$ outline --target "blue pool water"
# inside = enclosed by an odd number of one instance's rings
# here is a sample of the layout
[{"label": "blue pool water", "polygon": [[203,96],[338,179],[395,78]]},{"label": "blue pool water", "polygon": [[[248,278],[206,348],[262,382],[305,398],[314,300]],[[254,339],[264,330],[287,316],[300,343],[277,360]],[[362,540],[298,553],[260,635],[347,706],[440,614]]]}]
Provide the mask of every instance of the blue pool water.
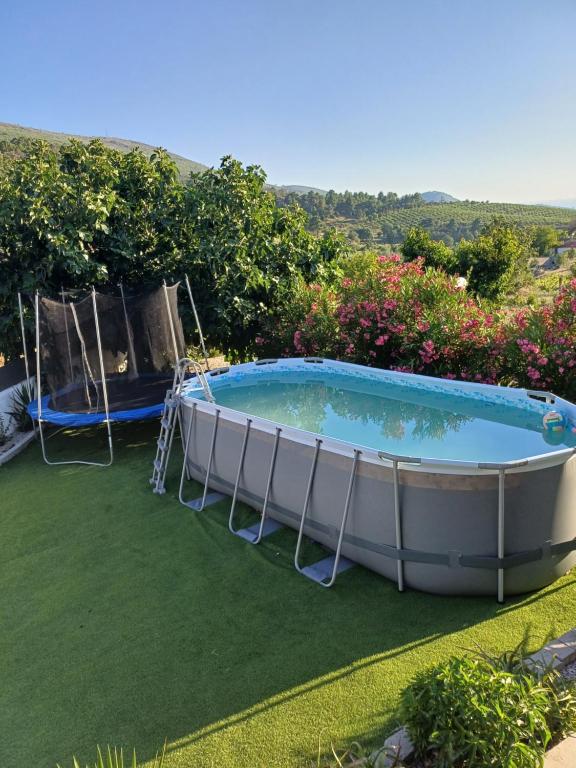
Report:
[{"label": "blue pool water", "polygon": [[576,437],[570,430],[554,433],[544,429],[542,424],[543,406],[529,401],[521,407],[486,397],[475,397],[452,393],[449,385],[442,391],[408,387],[403,383],[363,379],[359,387],[355,377],[328,370],[320,372],[315,365],[313,372],[304,371],[300,374],[266,371],[264,375],[222,376],[212,382],[216,403],[244,413],[373,449],[422,458],[479,462],[498,462],[515,460],[557,451],[562,448],[576,446]]}]

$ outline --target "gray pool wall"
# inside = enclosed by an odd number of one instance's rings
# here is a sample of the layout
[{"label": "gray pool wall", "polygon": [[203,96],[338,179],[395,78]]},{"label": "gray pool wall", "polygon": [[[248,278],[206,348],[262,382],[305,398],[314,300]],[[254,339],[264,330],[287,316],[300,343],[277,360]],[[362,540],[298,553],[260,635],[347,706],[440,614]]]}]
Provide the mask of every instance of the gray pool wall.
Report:
[{"label": "gray pool wall", "polygon": [[[426,562],[403,562],[405,586],[430,593],[464,595],[497,595],[497,568],[465,567],[459,563],[459,555],[495,558],[498,550],[498,472],[472,470],[399,466],[400,502],[404,551],[442,555],[451,565]],[[576,460],[564,457],[548,459],[505,473],[505,555],[512,555],[542,548],[542,559],[505,569],[504,594],[513,595],[540,589],[565,574],[576,562],[576,552],[547,557],[549,543],[564,542],[576,538],[576,516],[574,505],[576,486]],[[396,547],[393,472],[390,462],[381,462],[374,451],[361,449],[341,554],[392,580],[397,581],[397,562],[391,554]],[[335,549],[353,458],[353,447],[324,437],[321,447],[304,530],[306,535],[329,548]],[[269,517],[298,530],[315,446],[315,436],[282,426],[267,513]],[[253,418],[237,497],[259,511],[263,506],[276,425],[263,419]],[[246,416],[220,407],[209,482],[209,488],[232,495],[245,431]],[[205,482],[217,406],[190,398],[184,398],[182,412],[184,434],[190,433],[186,463],[192,478]]]}]

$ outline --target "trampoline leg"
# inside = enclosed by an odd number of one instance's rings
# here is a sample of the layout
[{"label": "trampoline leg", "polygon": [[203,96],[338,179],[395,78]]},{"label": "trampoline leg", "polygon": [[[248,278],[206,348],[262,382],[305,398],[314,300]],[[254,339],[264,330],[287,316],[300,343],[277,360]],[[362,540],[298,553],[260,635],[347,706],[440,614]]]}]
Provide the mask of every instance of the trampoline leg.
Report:
[{"label": "trampoline leg", "polygon": [[109,419],[107,422],[107,432],[109,455],[108,461],[104,462],[95,462],[84,460],[68,460],[54,461],[49,459],[46,450],[46,443],[43,428],[43,419],[38,419],[38,429],[43,459],[46,464],[51,466],[66,465],[81,465],[101,467],[108,467],[112,465],[114,456],[113,453],[113,443],[111,425]]}]

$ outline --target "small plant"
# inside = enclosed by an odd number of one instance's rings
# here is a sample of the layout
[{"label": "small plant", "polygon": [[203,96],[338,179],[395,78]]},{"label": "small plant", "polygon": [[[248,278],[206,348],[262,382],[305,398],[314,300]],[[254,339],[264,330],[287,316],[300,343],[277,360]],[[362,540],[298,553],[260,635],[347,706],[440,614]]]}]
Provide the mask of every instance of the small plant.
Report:
[{"label": "small plant", "polygon": [[572,684],[550,669],[537,669],[527,664],[520,645],[515,651],[493,657],[483,653],[461,658],[453,658],[418,674],[402,694],[400,717],[405,722],[419,759],[428,760],[437,768],[532,768],[543,765],[545,750],[555,741],[572,732],[576,726],[576,692]]},{"label": "small plant", "polygon": [[28,412],[27,408],[31,400],[27,387],[24,385],[15,390],[12,396],[12,403],[11,407],[7,412],[8,416],[12,419],[15,424],[18,431],[24,432],[32,429],[33,424]]},{"label": "small plant", "polygon": [[2,446],[6,444],[8,437],[6,428],[4,424],[2,417],[0,417],[0,446]]},{"label": "small plant", "polygon": [[[97,748],[97,758],[93,766],[95,768],[137,768],[137,762],[136,751],[133,749],[131,763],[124,763],[124,756],[122,748],[112,747],[108,746],[104,754],[98,745]],[[166,741],[161,753],[156,753],[151,768],[163,768],[166,749]],[[82,768],[75,756],[73,759],[73,768]],[[62,768],[59,764],[56,768]],[[91,766],[86,766],[86,768],[91,768]]]}]

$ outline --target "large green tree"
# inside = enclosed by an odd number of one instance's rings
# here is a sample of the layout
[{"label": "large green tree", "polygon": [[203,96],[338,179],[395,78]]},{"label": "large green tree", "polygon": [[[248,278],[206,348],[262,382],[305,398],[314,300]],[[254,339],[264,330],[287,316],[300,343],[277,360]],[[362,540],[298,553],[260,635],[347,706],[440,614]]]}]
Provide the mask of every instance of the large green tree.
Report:
[{"label": "large green tree", "polygon": [[124,155],[96,141],[85,144],[74,140],[57,150],[42,141],[32,141],[5,155],[0,167],[0,352],[9,357],[20,353],[17,291],[57,294],[62,286],[78,288],[122,282],[140,286],[157,283],[161,279],[179,279],[189,273],[212,343],[236,350],[247,350],[278,291],[287,287],[300,276],[310,278],[344,248],[341,240],[330,234],[318,239],[306,231],[306,214],[296,205],[278,208],[272,194],[265,189],[265,174],[257,167],[245,168],[231,157],[224,158],[221,167],[192,177],[184,185],[171,158],[160,149],[149,158],[137,149]]}]

